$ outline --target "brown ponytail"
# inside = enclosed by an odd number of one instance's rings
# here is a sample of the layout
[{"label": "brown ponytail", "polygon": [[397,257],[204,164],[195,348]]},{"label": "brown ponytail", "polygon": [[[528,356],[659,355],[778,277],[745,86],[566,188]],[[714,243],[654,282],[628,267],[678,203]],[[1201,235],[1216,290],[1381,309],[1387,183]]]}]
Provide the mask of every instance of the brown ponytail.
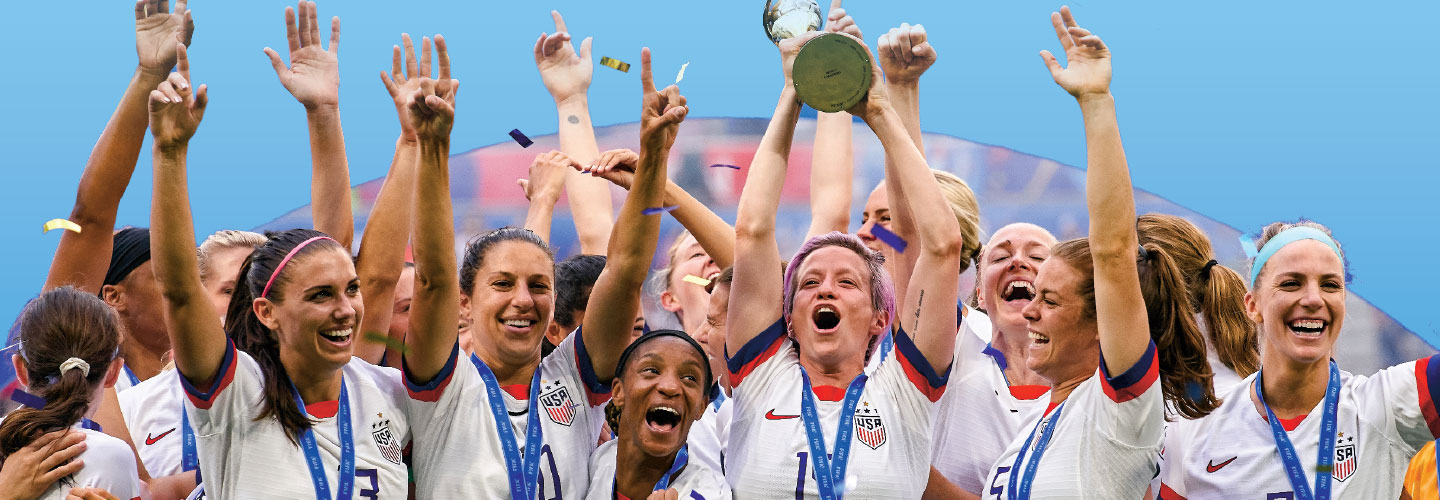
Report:
[{"label": "brown ponytail", "polygon": [[[102,382],[118,352],[120,337],[118,318],[113,309],[96,296],[65,286],[46,292],[25,307],[18,321],[20,345],[19,354],[23,359],[29,382],[27,391],[47,401],[42,409],[24,408],[9,414],[0,424],[0,461],[28,445],[45,433],[70,427],[81,420],[89,408],[93,391]],[[60,366],[71,358],[78,358],[88,365],[88,370],[72,366],[62,373]]]}]

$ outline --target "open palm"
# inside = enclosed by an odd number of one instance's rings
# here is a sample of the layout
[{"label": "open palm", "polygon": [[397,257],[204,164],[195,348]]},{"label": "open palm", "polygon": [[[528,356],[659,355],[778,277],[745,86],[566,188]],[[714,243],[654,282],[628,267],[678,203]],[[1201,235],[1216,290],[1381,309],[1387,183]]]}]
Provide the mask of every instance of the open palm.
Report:
[{"label": "open palm", "polygon": [[571,37],[562,16],[556,10],[552,12],[556,32],[548,35],[542,34],[535,44],[534,51],[535,61],[545,86],[555,100],[560,101],[586,93],[591,82],[594,69],[591,56],[591,38],[587,38],[582,42],[578,54],[571,42]]},{"label": "open palm", "polygon": [[174,14],[170,12],[169,0],[137,0],[135,4],[136,32],[136,46],[140,68],[156,73],[167,73],[176,64],[175,53],[177,43],[190,44],[194,28],[193,22],[185,0],[181,0],[176,3]]},{"label": "open palm", "polygon": [[1051,19],[1058,38],[1065,51],[1067,65],[1063,68],[1052,54],[1047,50],[1042,50],[1041,54],[1056,83],[1077,98],[1086,95],[1108,93],[1112,74],[1110,51],[1099,37],[1087,30],[1078,26],[1068,7],[1062,7],[1061,12],[1052,14]]},{"label": "open palm", "polygon": [[300,103],[308,108],[338,105],[339,82],[338,63],[338,51],[340,32],[340,22],[338,17],[332,18],[330,45],[328,51],[322,45],[318,23],[315,2],[300,1],[297,21],[297,12],[287,6],[285,13],[290,63],[288,68],[275,51],[267,46],[264,51],[269,58],[282,84]]}]

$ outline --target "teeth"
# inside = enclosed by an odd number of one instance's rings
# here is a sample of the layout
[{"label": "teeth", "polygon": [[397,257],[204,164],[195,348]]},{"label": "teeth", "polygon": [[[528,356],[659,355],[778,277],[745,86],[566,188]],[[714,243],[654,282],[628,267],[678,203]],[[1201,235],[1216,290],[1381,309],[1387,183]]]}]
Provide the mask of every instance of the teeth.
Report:
[{"label": "teeth", "polygon": [[325,331],[319,332],[324,336],[334,339],[344,339],[349,337],[353,332],[353,328],[347,328],[347,329],[331,331]]},{"label": "teeth", "polygon": [[1034,291],[1033,284],[1027,281],[1018,280],[1008,283],[1004,291],[1004,295],[1009,296],[1017,289],[1024,288],[1030,295],[1034,296]]},{"label": "teeth", "polygon": [[722,273],[718,272],[714,272],[706,276],[706,278],[712,281],[713,281],[718,278],[718,276]]},{"label": "teeth", "polygon": [[823,313],[829,312],[830,313],[835,313],[834,309],[828,306],[822,306],[819,310],[818,312]]},{"label": "teeth", "polygon": [[1043,335],[1036,332],[1030,331],[1027,336],[1032,340],[1036,340],[1047,341],[1049,340],[1048,336]]},{"label": "teeth", "polygon": [[534,322],[530,320],[525,320],[514,319],[510,320],[505,320],[504,323],[505,325],[518,328],[526,328],[532,325]]},{"label": "teeth", "polygon": [[652,411],[662,411],[667,412],[674,415],[678,417],[680,414],[676,409],[669,407],[657,407],[652,409]]},{"label": "teeth", "polygon": [[1318,329],[1323,328],[1324,324],[1322,320],[1298,320],[1293,322],[1292,321],[1292,326],[1300,328],[1313,329]]}]

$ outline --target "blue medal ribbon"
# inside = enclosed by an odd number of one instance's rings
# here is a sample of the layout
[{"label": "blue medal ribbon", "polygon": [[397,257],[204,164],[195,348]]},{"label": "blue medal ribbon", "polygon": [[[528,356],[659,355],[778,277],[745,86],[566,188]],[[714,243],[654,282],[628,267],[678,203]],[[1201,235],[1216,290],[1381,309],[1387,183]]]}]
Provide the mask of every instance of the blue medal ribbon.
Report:
[{"label": "blue medal ribbon", "polygon": [[809,443],[810,457],[817,481],[819,494],[823,500],[835,500],[843,498],[850,447],[854,430],[853,421],[855,410],[868,377],[863,373],[854,378],[847,389],[842,405],[837,431],[833,459],[827,456],[827,449],[809,376],[802,366],[800,368],[803,383],[801,399],[801,413]]},{"label": "blue medal ribbon", "polygon": [[476,356],[472,354],[471,359],[483,379],[491,411],[504,452],[512,500],[531,500],[535,498],[539,473],[539,459],[541,454],[542,436],[538,412],[540,381],[540,368],[536,368],[530,384],[525,445],[523,452],[518,445],[501,392],[499,383],[492,370]]},{"label": "blue medal ribbon", "polygon": [[[352,498],[356,464],[354,442],[349,409],[348,392],[342,376],[338,406],[337,425],[341,442],[341,454],[339,476],[339,486],[335,500],[348,500]],[[300,436],[301,446],[305,454],[317,500],[332,500],[324,465],[319,453],[312,428],[304,431]],[[292,383],[292,391],[299,409],[309,417],[305,409],[305,404],[298,391]]]},{"label": "blue medal ribbon", "polygon": [[1334,450],[1337,431],[1338,405],[1340,386],[1340,376],[1337,364],[1332,358],[1330,362],[1330,373],[1323,407],[1315,484],[1313,493],[1305,477],[1305,473],[1286,431],[1266,402],[1263,392],[1263,371],[1257,374],[1254,385],[1258,398],[1265,410],[1279,454],[1297,500],[1329,500],[1335,456]]},{"label": "blue medal ribbon", "polygon": [[[181,412],[182,418],[181,428],[182,434],[182,471],[196,471],[197,483],[202,482],[198,466],[198,455],[196,447],[196,440],[194,431],[188,420],[188,415],[182,402]],[[342,381],[342,391],[343,389],[343,379]],[[303,408],[303,404],[299,407]]]},{"label": "blue medal ribbon", "polygon": [[[651,491],[661,491],[669,489],[670,484],[674,478],[688,463],[688,445],[682,445],[669,469],[657,482]],[[616,479],[612,477],[612,498],[619,498],[618,491],[618,484]]]},{"label": "blue medal ribbon", "polygon": [[712,411],[718,412],[724,402],[727,398],[722,387],[721,389],[718,384],[713,387],[715,395],[711,401]]},{"label": "blue medal ribbon", "polygon": [[138,378],[128,366],[129,365],[122,364],[123,371],[126,376],[131,383],[132,387],[141,383],[141,382]]},{"label": "blue medal ribbon", "polygon": [[[1043,416],[1024,443],[1019,451],[1010,471],[1008,490],[1008,499],[1013,500],[1029,500],[1032,484],[1040,461],[1047,448],[1054,431],[1058,424],[1064,404],[1062,401],[1049,416]],[[1039,442],[1035,442],[1035,449],[1021,475],[1021,464],[1036,437],[1037,432],[1040,436]]]}]

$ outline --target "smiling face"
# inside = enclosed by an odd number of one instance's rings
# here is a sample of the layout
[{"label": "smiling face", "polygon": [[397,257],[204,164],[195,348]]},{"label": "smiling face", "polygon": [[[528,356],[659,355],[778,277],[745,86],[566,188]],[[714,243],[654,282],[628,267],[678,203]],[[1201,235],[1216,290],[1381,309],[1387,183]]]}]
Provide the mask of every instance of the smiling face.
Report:
[{"label": "smiling face", "polygon": [[265,298],[256,298],[253,307],[258,318],[278,337],[282,361],[286,366],[337,370],[350,360],[353,353],[354,330],[364,311],[356,272],[350,256],[338,248],[321,248],[290,261],[282,270],[285,281],[278,303]]},{"label": "smiling face", "polygon": [[1027,330],[1028,323],[1023,314],[1024,308],[1030,304],[1035,295],[1035,280],[1040,266],[1051,254],[1050,248],[1057,241],[1049,232],[1035,225],[1019,223],[1006,226],[997,231],[987,244],[980,260],[980,307],[986,311],[996,329],[1018,340]]},{"label": "smiling face", "polygon": [[1245,298],[1247,313],[1254,322],[1260,325],[1264,346],[1262,350],[1263,364],[1267,366],[1278,360],[1306,364],[1328,361],[1345,318],[1345,273],[1343,261],[1326,244],[1313,240],[1300,240],[1282,247],[1266,263],[1252,290]]},{"label": "smiling face", "polygon": [[888,312],[876,308],[871,294],[871,277],[866,261],[852,250],[830,244],[815,250],[806,257],[794,277],[795,291],[790,314],[790,330],[801,347],[801,358],[825,366],[835,366],[864,363],[865,354],[871,337],[881,334],[888,324]]},{"label": "smiling face", "polygon": [[690,235],[686,235],[677,245],[671,259],[671,270],[666,290],[661,295],[661,304],[664,309],[678,315],[682,323],[682,329],[687,332],[692,332],[703,323],[709,296],[705,287],[683,281],[688,274],[709,280],[714,280],[721,270],[701,247],[696,239]]},{"label": "smiling face", "polygon": [[702,416],[707,401],[708,388],[704,384],[704,365],[707,361],[686,341],[677,337],[661,336],[645,342],[632,353],[619,377],[613,383],[614,404],[621,407],[619,438],[628,441],[627,445],[651,457],[667,457],[675,454],[685,444],[691,425]]},{"label": "smiling face", "polygon": [[887,247],[873,235],[873,229],[876,224],[890,229],[891,217],[888,200],[888,195],[883,181],[872,191],[867,199],[862,213],[861,226],[856,233],[870,250],[883,251]]},{"label": "smiling face", "polygon": [[1026,363],[1028,368],[1054,384],[1089,375],[1097,369],[1099,360],[1098,327],[1086,299],[1080,293],[1083,277],[1080,272],[1059,258],[1045,260],[1034,282],[1039,294],[1022,311],[1028,322],[1029,338]]},{"label": "smiling face", "polygon": [[254,248],[241,246],[216,249],[205,256],[208,260],[206,266],[210,271],[202,283],[208,298],[223,321],[228,310],[230,301],[235,289],[240,269],[245,259],[253,252]]},{"label": "smiling face", "polygon": [[545,251],[529,242],[513,240],[497,243],[488,250],[480,267],[476,270],[472,293],[462,297],[461,304],[471,321],[472,348],[487,362],[515,366],[533,362],[540,357],[542,339],[552,317],[555,296],[553,286],[554,262]]}]

